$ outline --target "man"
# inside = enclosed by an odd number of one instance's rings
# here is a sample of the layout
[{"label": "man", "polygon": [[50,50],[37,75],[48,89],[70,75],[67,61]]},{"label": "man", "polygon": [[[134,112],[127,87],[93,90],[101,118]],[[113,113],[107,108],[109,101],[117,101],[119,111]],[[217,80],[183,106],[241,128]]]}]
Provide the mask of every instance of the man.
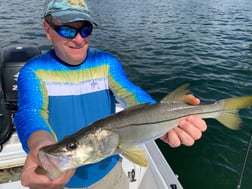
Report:
[{"label": "man", "polygon": [[[24,150],[28,153],[21,177],[21,181],[24,186],[28,186],[35,189],[50,188],[56,189],[65,187],[70,188],[128,188],[128,181],[126,176],[123,172],[120,159],[118,155],[113,156],[94,164],[83,166],[74,170],[66,171],[63,175],[56,179],[52,180],[45,176],[37,174],[35,170],[39,164],[37,157],[38,150],[42,147],[56,142],[66,136],[75,132],[94,121],[109,115],[115,112],[115,102],[118,101],[123,107],[127,107],[141,103],[155,103],[155,101],[146,93],[127,79],[121,65],[117,59],[105,52],[89,48],[90,37],[94,25],[96,24],[90,15],[87,6],[83,0],[46,0],[44,7],[44,17],[43,24],[47,38],[51,41],[54,48],[48,52],[37,57],[29,61],[20,71],[18,82],[19,96],[18,111],[15,116],[15,123],[19,137],[23,146]],[[160,139],[163,140],[172,146],[178,146],[182,144],[190,146],[201,137],[202,132],[206,130],[206,124],[203,120],[196,116],[189,116],[180,122],[178,127],[172,130]],[[190,94],[186,101],[191,104],[198,105],[200,100]]]}]

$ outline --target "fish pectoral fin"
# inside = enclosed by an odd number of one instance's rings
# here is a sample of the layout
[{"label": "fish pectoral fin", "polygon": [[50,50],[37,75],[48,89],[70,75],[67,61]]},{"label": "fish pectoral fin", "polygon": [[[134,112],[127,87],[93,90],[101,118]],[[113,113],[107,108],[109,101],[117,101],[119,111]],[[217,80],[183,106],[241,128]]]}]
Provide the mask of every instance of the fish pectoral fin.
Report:
[{"label": "fish pectoral fin", "polygon": [[146,153],[143,149],[135,147],[136,148],[131,148],[126,150],[120,153],[129,160],[143,167],[147,167],[148,165],[148,158]]}]

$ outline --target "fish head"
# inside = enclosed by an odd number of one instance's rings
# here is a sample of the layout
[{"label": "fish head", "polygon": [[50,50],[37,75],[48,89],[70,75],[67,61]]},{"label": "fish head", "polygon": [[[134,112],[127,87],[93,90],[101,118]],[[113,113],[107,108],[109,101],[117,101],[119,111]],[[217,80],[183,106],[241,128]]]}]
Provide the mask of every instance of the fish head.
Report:
[{"label": "fish head", "polygon": [[67,138],[67,140],[62,140],[61,142],[51,145],[43,147],[39,150],[38,157],[41,167],[46,170],[46,175],[50,178],[56,178],[60,176],[64,171],[78,167],[85,164],[88,164],[94,155],[95,151],[94,145],[94,141],[90,137],[86,137],[81,140],[82,141],[77,140],[74,138]]},{"label": "fish head", "polygon": [[56,178],[60,176],[64,171],[79,167],[85,165],[95,163],[113,154],[117,153],[117,149],[119,144],[119,135],[111,130],[101,129],[97,129],[91,132],[80,132],[76,135],[74,135],[67,137],[58,143],[43,147],[39,150],[38,157],[41,167],[45,170],[46,174],[49,178]]}]

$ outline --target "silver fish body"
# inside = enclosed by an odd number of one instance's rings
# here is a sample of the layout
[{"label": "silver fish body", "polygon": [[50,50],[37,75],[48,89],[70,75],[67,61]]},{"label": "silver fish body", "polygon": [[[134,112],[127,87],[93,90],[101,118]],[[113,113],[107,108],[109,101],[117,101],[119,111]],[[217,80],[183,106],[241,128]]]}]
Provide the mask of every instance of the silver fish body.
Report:
[{"label": "silver fish body", "polygon": [[226,126],[232,129],[238,129],[241,122],[241,120],[237,112],[239,109],[248,107],[252,105],[252,96],[224,99],[212,104],[195,106],[189,105],[183,102],[188,92],[187,85],[183,85],[167,96],[157,104],[143,104],[130,107],[120,112],[97,121],[87,127],[82,129],[74,134],[65,138],[61,141],[52,145],[44,147],[39,151],[39,158],[41,166],[47,171],[47,176],[51,178],[56,178],[61,175],[64,171],[88,164],[97,162],[112,155],[120,153],[132,161],[142,166],[147,166],[147,158],[143,150],[136,147],[138,145],[157,138],[161,136],[171,129],[177,126],[179,121],[189,115],[197,115],[203,118],[212,118],[216,119]]}]

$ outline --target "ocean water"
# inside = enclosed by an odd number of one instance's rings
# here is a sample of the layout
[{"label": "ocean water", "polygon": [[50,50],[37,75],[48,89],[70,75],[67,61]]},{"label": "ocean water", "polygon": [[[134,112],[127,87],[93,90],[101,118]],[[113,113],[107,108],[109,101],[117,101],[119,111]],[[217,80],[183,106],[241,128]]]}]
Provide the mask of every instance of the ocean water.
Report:
[{"label": "ocean water", "polygon": [[[101,0],[87,0],[89,8],[99,27],[95,28],[92,38],[91,46],[110,52],[121,61],[129,78],[158,100],[181,84],[190,83],[190,89],[196,96],[200,98],[202,103],[210,103],[225,98],[252,94],[252,0],[210,0],[206,1],[200,0],[181,0],[177,1],[171,0]],[[241,129],[237,131],[229,130],[213,120],[207,120],[208,130],[204,133],[202,138],[191,147],[172,148],[160,141],[157,142],[164,155],[176,174],[185,189],[230,189],[237,188],[252,127],[252,108],[240,111],[243,122]],[[0,4],[0,47],[13,45],[32,44],[38,45],[44,51],[50,49],[51,45],[44,35],[41,19],[43,8],[43,1],[27,0],[3,0]],[[242,182],[241,189],[252,189],[252,154],[250,150]]]}]

